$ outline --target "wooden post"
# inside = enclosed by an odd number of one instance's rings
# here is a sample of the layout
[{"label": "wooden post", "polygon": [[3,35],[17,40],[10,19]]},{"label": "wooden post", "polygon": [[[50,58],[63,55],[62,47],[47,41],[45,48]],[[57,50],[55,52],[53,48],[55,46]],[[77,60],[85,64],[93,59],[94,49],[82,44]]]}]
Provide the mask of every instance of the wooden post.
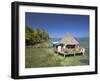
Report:
[{"label": "wooden post", "polygon": [[64,57],[65,59],[65,55],[64,53]]},{"label": "wooden post", "polygon": [[83,56],[85,56],[84,52],[83,51]]},{"label": "wooden post", "polygon": [[58,53],[57,51],[57,55],[60,55]]},{"label": "wooden post", "polygon": [[74,55],[75,57],[75,53],[74,51]]},{"label": "wooden post", "polygon": [[85,48],[82,48],[82,51],[84,57],[85,55]]}]

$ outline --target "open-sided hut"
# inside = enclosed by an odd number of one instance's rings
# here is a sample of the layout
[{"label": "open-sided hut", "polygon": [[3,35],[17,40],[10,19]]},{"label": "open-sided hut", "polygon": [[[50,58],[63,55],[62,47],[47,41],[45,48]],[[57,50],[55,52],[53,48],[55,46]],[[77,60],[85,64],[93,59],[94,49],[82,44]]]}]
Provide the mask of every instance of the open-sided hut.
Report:
[{"label": "open-sided hut", "polygon": [[78,41],[70,34],[68,32],[60,41],[61,44],[63,44],[64,52],[65,53],[61,53],[65,55],[64,56],[68,54],[74,54],[74,55],[78,53],[82,53],[84,56],[85,50],[85,48],[81,48]]},{"label": "open-sided hut", "polygon": [[56,52],[64,55],[65,58],[65,55],[71,54],[75,54],[73,55],[80,53],[84,55],[85,51],[85,48],[81,48],[78,41],[70,34],[68,32],[59,42],[58,46],[57,44],[56,47],[58,49],[55,49]]}]

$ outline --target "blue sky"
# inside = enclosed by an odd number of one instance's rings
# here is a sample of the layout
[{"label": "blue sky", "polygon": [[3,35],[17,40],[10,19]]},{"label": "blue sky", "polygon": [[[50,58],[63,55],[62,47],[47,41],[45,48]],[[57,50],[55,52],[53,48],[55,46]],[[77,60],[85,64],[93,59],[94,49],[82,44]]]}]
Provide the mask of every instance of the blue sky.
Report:
[{"label": "blue sky", "polygon": [[67,33],[71,33],[73,36],[78,37],[89,37],[89,16],[87,15],[79,15],[63,14],[58,14],[42,13],[34,13],[26,12],[25,17],[26,18],[25,21],[26,25],[33,28],[33,29],[36,28],[43,28],[48,32],[50,37],[61,37],[65,35]]}]

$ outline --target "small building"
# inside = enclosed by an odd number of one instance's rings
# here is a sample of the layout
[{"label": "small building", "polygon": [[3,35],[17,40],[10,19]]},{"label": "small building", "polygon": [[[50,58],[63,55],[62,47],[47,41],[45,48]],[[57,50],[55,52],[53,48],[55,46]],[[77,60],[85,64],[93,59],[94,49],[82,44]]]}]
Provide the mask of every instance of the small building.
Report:
[{"label": "small building", "polygon": [[60,41],[58,42],[60,43],[55,44],[54,48],[55,46],[55,50],[58,54],[59,53],[64,55],[65,58],[65,55],[71,54],[75,54],[73,55],[80,53],[82,53],[84,56],[85,50],[85,48],[81,48],[79,43],[71,34],[67,33],[64,37],[62,37]]}]

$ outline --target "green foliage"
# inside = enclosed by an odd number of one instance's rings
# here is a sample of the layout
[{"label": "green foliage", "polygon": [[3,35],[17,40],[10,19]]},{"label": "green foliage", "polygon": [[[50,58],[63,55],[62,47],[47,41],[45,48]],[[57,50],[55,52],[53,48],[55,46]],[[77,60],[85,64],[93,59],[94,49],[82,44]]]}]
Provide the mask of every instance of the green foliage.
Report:
[{"label": "green foliage", "polygon": [[48,31],[47,33],[44,29],[40,28],[37,28],[33,29],[27,26],[26,25],[26,30],[25,35],[26,45],[32,45],[43,42],[48,40],[49,38]]}]

